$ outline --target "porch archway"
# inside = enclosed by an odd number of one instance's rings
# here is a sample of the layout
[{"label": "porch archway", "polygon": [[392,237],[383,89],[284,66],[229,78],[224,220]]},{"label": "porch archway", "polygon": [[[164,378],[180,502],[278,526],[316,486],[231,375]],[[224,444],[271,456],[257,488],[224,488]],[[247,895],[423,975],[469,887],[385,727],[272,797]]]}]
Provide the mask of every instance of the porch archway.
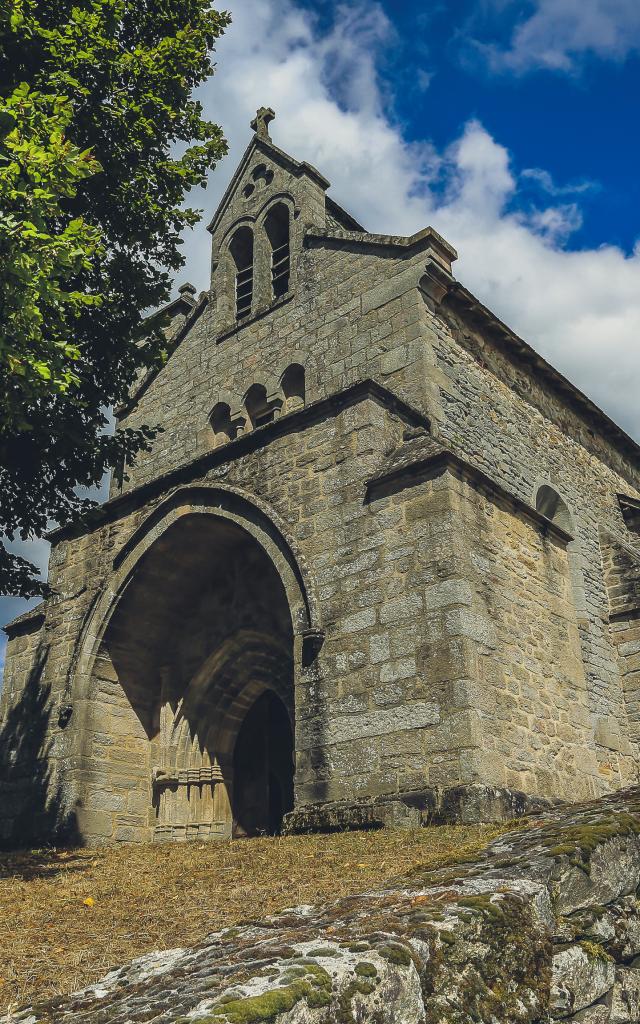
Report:
[{"label": "porch archway", "polygon": [[[101,787],[115,807],[148,804],[146,827],[137,821],[141,838],[172,839],[205,838],[279,830],[282,815],[291,809],[293,788],[294,666],[294,624],[300,621],[300,592],[293,586],[285,587],[283,560],[277,565],[256,538],[235,519],[196,509],[190,513],[183,507],[136,559],[110,612],[93,659],[88,733],[90,761],[100,763]],[[283,760],[269,751],[258,765],[267,779],[253,779],[255,792],[263,791],[265,805],[247,817],[246,804],[234,796],[234,773],[239,763],[246,782],[248,764],[233,757],[243,723],[260,715],[269,726],[267,705],[281,709],[273,714],[287,716],[289,734],[278,725],[274,739],[289,749]],[[235,808],[245,816],[245,823],[235,829]]]}]

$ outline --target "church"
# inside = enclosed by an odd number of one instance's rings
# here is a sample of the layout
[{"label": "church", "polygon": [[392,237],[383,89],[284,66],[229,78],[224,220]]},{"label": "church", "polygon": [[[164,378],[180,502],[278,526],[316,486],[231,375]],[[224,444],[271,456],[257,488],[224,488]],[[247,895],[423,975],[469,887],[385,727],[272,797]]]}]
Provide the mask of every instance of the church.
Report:
[{"label": "church", "polygon": [[247,149],[211,222],[211,286],[199,295],[186,283],[167,309],[169,358],[162,368],[140,379],[117,416],[117,428],[161,427],[105,503],[79,526],[56,529],[51,536],[50,598],[5,627],[9,640],[0,710],[0,845],[9,846],[72,837],[85,844],[202,840],[276,833],[507,819],[558,802],[593,798],[638,781],[640,729],[640,447],[454,277],[455,249],[430,226],[409,237],[371,234],[333,200],[323,173],[280,150],[270,136],[271,109],[260,108]]}]

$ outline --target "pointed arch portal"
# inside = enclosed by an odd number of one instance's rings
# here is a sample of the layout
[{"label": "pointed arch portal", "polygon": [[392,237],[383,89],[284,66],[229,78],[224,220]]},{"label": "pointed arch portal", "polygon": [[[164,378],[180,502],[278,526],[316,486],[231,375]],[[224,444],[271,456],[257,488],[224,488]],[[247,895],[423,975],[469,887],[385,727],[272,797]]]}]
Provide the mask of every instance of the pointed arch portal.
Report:
[{"label": "pointed arch portal", "polygon": [[110,787],[115,794],[135,789],[149,796],[149,825],[156,840],[279,833],[284,815],[293,808],[294,742],[294,633],[296,616],[283,581],[282,571],[255,536],[236,521],[198,510],[179,514],[166,528],[154,531],[152,541],[135,561],[105,626],[94,661],[92,687],[121,694],[147,740],[148,757],[140,758],[140,745],[125,735]]}]

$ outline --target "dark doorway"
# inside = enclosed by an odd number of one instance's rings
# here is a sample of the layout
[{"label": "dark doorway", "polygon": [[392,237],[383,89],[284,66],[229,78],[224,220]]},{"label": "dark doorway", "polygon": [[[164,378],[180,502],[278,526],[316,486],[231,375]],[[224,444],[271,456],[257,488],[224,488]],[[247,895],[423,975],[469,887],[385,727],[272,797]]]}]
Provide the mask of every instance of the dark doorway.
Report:
[{"label": "dark doorway", "polygon": [[280,833],[284,814],[293,809],[293,739],[289,716],[283,704],[273,691],[267,690],[255,702],[248,712],[239,731],[234,751],[233,784],[234,836],[276,835]]}]

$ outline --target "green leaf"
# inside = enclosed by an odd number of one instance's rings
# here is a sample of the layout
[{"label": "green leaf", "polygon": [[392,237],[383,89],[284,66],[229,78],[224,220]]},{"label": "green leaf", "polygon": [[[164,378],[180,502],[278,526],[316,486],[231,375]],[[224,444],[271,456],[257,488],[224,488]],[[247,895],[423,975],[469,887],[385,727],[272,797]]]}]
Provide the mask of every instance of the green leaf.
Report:
[{"label": "green leaf", "polygon": [[[226,149],[220,128],[204,119],[192,93],[213,73],[211,47],[229,22],[228,16],[214,11],[209,0],[90,0],[68,4],[43,3],[38,0],[10,0],[11,14],[3,38],[3,86],[0,104],[0,305],[3,314],[0,338],[0,530],[41,535],[49,518],[68,523],[83,508],[74,488],[96,478],[125,457],[129,465],[151,441],[154,426],[104,435],[104,408],[122,402],[139,374],[162,360],[163,334],[142,326],[146,311],[167,302],[171,280],[164,268],[178,269],[183,263],[179,232],[197,216],[183,207],[185,197]],[[0,584],[5,592],[35,593],[39,585],[28,569],[17,567],[0,547]]]}]

